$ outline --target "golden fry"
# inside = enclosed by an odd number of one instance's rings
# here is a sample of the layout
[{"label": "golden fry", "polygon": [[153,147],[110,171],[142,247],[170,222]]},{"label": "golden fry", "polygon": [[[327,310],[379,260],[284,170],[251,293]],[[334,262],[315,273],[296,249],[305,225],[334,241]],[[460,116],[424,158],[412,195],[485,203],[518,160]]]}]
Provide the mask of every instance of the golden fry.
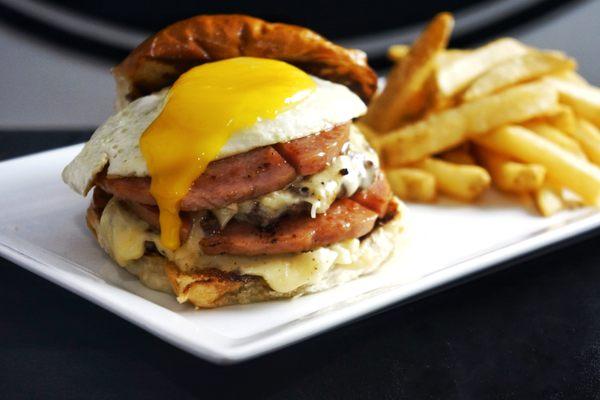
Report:
[{"label": "golden fry", "polygon": [[561,185],[569,188],[580,195],[589,205],[600,206],[600,168],[583,159],[576,156],[525,128],[517,126],[507,126],[496,130],[486,135],[479,136],[473,140],[477,143],[487,148],[518,159],[525,162],[541,164],[546,167],[547,173],[550,178]]},{"label": "golden fry", "polygon": [[576,67],[576,62],[563,54],[558,52],[544,52],[532,51],[521,56],[508,59],[495,65],[474,80],[465,92],[462,97],[464,101],[471,101],[505,89],[516,84],[535,79],[558,71],[569,70],[574,70]]},{"label": "golden fry", "polygon": [[471,53],[472,52],[468,50],[452,49],[447,49],[442,52],[436,57],[436,70],[440,69],[445,65],[449,63],[454,62],[463,57]]},{"label": "golden fry", "polygon": [[395,63],[399,62],[407,55],[410,50],[410,46],[402,44],[396,44],[398,45],[393,45],[388,48],[388,52],[387,54],[389,59]]},{"label": "golden fry", "polygon": [[571,209],[578,208],[584,205],[584,203],[579,195],[567,188],[561,187],[558,185],[552,185],[558,192],[561,196],[561,198],[565,207]]},{"label": "golden fry", "polygon": [[431,202],[435,200],[437,195],[436,190],[436,182],[435,178],[432,174],[417,168],[398,168],[386,171],[386,176],[394,193],[403,200],[419,202]]},{"label": "golden fry", "polygon": [[583,150],[591,161],[600,166],[600,131],[597,127],[586,120],[580,118],[577,128],[572,136],[581,144]]},{"label": "golden fry", "polygon": [[575,113],[587,119],[596,125],[600,127],[600,89],[589,85],[581,85],[554,78],[545,78],[544,80],[555,87],[559,93],[561,102],[572,107]]},{"label": "golden fry", "polygon": [[542,122],[530,122],[523,125],[523,126],[550,141],[558,145],[564,149],[579,157],[586,158],[586,155],[578,142],[550,124]]},{"label": "golden fry", "polygon": [[560,195],[557,190],[552,187],[548,186],[544,186],[538,190],[534,194],[534,201],[539,212],[544,216],[550,216],[560,211],[566,207]]},{"label": "golden fry", "polygon": [[407,55],[397,64],[391,70],[387,78],[387,83],[382,93],[373,100],[364,119],[365,123],[380,132],[386,132],[401,125],[406,118],[417,114],[424,106],[428,95],[422,90],[434,67],[436,56],[446,48],[454,23],[451,13],[442,13],[437,15],[411,47]]},{"label": "golden fry", "polygon": [[439,157],[444,160],[456,164],[473,165],[477,164],[474,158],[471,154],[468,147],[468,143],[464,143],[464,144],[456,148],[452,149],[440,154]]},{"label": "golden fry", "polygon": [[457,107],[433,114],[420,121],[391,132],[381,137],[379,144],[384,161],[389,166],[399,166],[422,159],[428,156],[459,145],[469,137],[474,137],[506,124],[522,122],[533,118],[550,114],[556,111],[558,104],[558,97],[556,91],[550,86],[537,83],[520,85],[500,93],[488,97],[463,104]]},{"label": "golden fry", "polygon": [[501,190],[513,193],[524,193],[536,191],[541,188],[544,183],[546,173],[546,169],[542,165],[536,164],[525,164],[513,161],[504,156],[486,148],[478,146],[476,150],[477,158],[481,164],[487,169],[491,176],[493,184]]},{"label": "golden fry", "polygon": [[435,75],[438,89],[443,97],[452,97],[466,88],[473,80],[493,66],[498,63],[508,59],[526,54],[530,50],[521,43],[513,39],[507,38],[494,41],[448,63],[443,65],[439,65]]},{"label": "golden fry", "polygon": [[439,191],[452,197],[465,201],[473,201],[483,193],[490,186],[491,178],[485,169],[475,165],[460,165],[433,158],[428,158],[413,165],[432,174],[435,178]]},{"label": "golden fry", "polygon": [[544,118],[550,124],[556,128],[569,135],[573,134],[577,128],[577,118],[572,108],[568,106],[564,105],[560,105],[556,113],[555,113]]},{"label": "golden fry", "polygon": [[585,86],[589,85],[589,84],[585,78],[584,78],[576,72],[574,71],[563,71],[553,74],[554,77],[560,80],[561,80],[573,83],[579,85]]}]

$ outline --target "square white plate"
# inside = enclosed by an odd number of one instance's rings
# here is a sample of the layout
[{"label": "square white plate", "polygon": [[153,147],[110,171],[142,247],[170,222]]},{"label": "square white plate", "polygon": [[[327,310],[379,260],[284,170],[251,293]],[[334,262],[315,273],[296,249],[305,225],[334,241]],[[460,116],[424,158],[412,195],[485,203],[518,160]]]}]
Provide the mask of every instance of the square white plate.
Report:
[{"label": "square white plate", "polygon": [[563,212],[551,218],[540,218],[532,208],[492,192],[476,206],[446,201],[434,206],[410,205],[405,240],[395,256],[379,272],[325,292],[296,299],[199,311],[188,305],[178,304],[172,296],[145,288],[135,278],[114,264],[103,252],[86,228],[84,214],[89,201],[76,196],[60,179],[61,169],[82,147],[77,145],[0,163],[0,254],[35,273],[48,279],[115,313],[172,344],[205,359],[218,363],[233,363],[269,352],[472,273],[600,226],[600,212],[591,209]]}]

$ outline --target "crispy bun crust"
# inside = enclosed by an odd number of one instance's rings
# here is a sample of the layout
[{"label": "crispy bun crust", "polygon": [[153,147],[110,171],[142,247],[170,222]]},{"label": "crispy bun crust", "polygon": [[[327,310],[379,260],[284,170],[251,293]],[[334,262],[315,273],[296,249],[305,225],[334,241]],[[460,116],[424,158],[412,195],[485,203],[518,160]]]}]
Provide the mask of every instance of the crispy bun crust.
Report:
[{"label": "crispy bun crust", "polygon": [[362,51],[347,49],[336,45],[311,30],[297,26],[279,23],[270,23],[260,19],[243,15],[201,15],[172,24],[165,28],[139,45],[123,62],[112,70],[117,82],[117,106],[121,106],[127,102],[169,86],[184,72],[193,67],[204,63],[241,56],[246,56],[277,59],[293,64],[311,74],[327,80],[346,85],[366,102],[374,95],[377,85],[377,75],[367,64],[365,55]]},{"label": "crispy bun crust", "polygon": [[[198,308],[212,308],[229,305],[251,303],[284,298],[290,298],[325,290],[356,278],[373,272],[380,268],[397,247],[402,235],[398,235],[403,229],[405,209],[398,200],[394,199],[398,206],[398,211],[394,217],[373,229],[374,230],[361,240],[360,252],[366,255],[360,259],[358,267],[348,270],[334,267],[317,283],[299,288],[291,292],[283,293],[272,290],[261,277],[221,271],[214,269],[202,269],[192,273],[182,271],[174,264],[161,255],[146,255],[125,267],[130,272],[138,277],[143,284],[153,289],[175,294],[179,302],[188,301]],[[97,240],[97,229],[100,217],[95,207],[89,206],[86,217],[87,224]]]}]

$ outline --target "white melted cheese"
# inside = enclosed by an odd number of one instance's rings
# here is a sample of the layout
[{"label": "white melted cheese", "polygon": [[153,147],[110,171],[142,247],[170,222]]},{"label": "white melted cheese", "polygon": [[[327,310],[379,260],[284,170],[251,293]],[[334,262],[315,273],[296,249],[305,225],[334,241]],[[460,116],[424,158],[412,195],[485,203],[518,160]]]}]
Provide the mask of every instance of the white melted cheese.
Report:
[{"label": "white melted cheese", "polygon": [[379,160],[376,153],[369,145],[362,134],[353,124],[350,129],[350,140],[344,152],[333,159],[331,163],[325,170],[296,182],[284,189],[272,192],[254,199],[212,211],[223,227],[234,217],[244,220],[260,217],[266,223],[277,218],[293,206],[302,203],[307,203],[311,205],[311,214],[313,218],[318,214],[326,212],[334,201],[339,197],[349,197],[359,190],[370,186],[373,182],[379,169]]},{"label": "white melted cheese", "polygon": [[[95,131],[80,153],[64,170],[62,176],[64,181],[80,194],[87,194],[96,175],[108,165],[108,174],[120,176],[149,176],[147,166],[139,148],[139,137],[163,110],[168,89],[137,99],[112,116]],[[366,106],[359,98],[345,86],[313,77],[317,85],[316,89],[305,99],[293,107],[281,113],[274,118],[257,121],[254,125],[234,133],[222,149],[217,158],[222,158],[249,151],[255,148],[296,139],[329,129],[363,115],[366,111]]]},{"label": "white melted cheese", "polygon": [[120,266],[125,266],[129,261],[141,258],[145,252],[145,242],[149,235],[148,231],[149,225],[144,221],[140,219],[123,208],[115,198],[111,198],[103,211],[97,233],[99,242],[102,248],[111,255]]},{"label": "white melted cheese", "polygon": [[199,243],[203,234],[200,226],[194,226],[187,241],[177,251],[170,251],[161,246],[158,234],[150,230],[146,223],[121,206],[118,200],[113,198],[109,202],[103,212],[97,233],[100,244],[119,264],[144,279],[146,284],[165,291],[163,274],[153,270],[143,274],[137,261],[144,255],[146,242],[153,242],[159,251],[178,266],[184,273],[206,268],[215,268],[229,272],[236,272],[243,275],[252,275],[262,277],[272,290],[282,293],[287,293],[306,285],[316,285],[335,266],[351,267],[360,257],[360,240],[352,239],[329,246],[302,253],[255,257],[231,256],[226,255],[212,256],[203,255]]}]

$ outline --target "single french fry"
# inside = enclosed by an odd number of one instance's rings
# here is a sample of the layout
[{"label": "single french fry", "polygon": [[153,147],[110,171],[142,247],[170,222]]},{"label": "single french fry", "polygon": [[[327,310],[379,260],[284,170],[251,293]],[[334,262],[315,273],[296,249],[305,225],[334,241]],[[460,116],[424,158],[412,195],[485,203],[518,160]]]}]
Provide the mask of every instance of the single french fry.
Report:
[{"label": "single french fry", "polygon": [[435,200],[437,195],[436,190],[436,181],[434,176],[430,173],[417,168],[398,168],[386,170],[386,176],[394,193],[403,200],[419,202],[431,202]]},{"label": "single french fry", "polygon": [[425,114],[429,113],[436,112],[456,106],[458,103],[458,99],[454,97],[448,97],[442,94],[437,86],[437,78],[436,80],[437,71],[450,63],[452,63],[461,58],[471,53],[471,50],[447,49],[442,52],[440,52],[436,58],[435,65],[435,71],[429,79],[427,85],[428,87],[429,99]]},{"label": "single french fry", "polygon": [[490,133],[473,139],[477,144],[528,163],[536,163],[545,166],[549,177],[561,185],[569,188],[580,195],[588,205],[600,206],[600,168],[593,164],[568,152],[557,145],[541,137],[528,129],[517,126],[507,126],[495,130]]},{"label": "single french fry", "polygon": [[560,105],[556,113],[545,117],[547,122],[563,132],[567,134],[572,136],[577,128],[577,118],[572,108],[568,106],[564,105]]},{"label": "single french fry", "polygon": [[408,53],[410,51],[410,47],[409,45],[401,44],[397,44],[389,47],[387,52],[388,58],[392,61],[396,63],[401,61]]},{"label": "single french fry", "polygon": [[585,86],[589,85],[588,81],[576,72],[574,71],[566,70],[568,71],[563,71],[556,73],[553,74],[554,77],[558,79],[576,84],[580,85]]},{"label": "single french fry", "polygon": [[492,94],[519,83],[532,80],[551,73],[564,70],[572,70],[576,68],[576,62],[563,54],[558,52],[547,52],[533,51],[523,55],[508,59],[495,65],[474,80],[472,84],[467,88],[462,97],[464,101],[471,101]]},{"label": "single french fry", "polygon": [[460,165],[433,158],[428,158],[413,165],[430,173],[435,177],[438,190],[443,193],[452,197],[465,201],[473,201],[478,197],[490,186],[491,178],[485,169],[475,165]]},{"label": "single french fry", "polygon": [[553,187],[558,191],[561,196],[564,206],[569,209],[573,209],[581,207],[585,204],[579,195],[567,188],[561,187],[554,185]]},{"label": "single french fry", "polygon": [[529,50],[525,45],[513,39],[507,38],[503,38],[492,42],[486,45],[472,51],[464,56],[443,65],[439,65],[435,75],[438,89],[444,97],[451,97],[465,89],[472,81],[491,67],[498,63],[508,59],[526,54]]},{"label": "single french fry", "polygon": [[579,119],[577,128],[572,135],[580,144],[586,154],[591,161],[600,166],[600,129],[585,119]]},{"label": "single french fry", "polygon": [[470,50],[456,49],[447,49],[437,55],[436,62],[436,70],[443,67],[447,64],[455,61],[467,55],[472,52]]},{"label": "single french fry", "polygon": [[536,83],[517,86],[497,94],[460,105],[454,108],[432,114],[424,119],[384,135],[380,138],[379,147],[385,163],[389,166],[400,166],[423,159],[428,156],[459,145],[468,138],[480,135],[506,124],[517,123],[556,112],[558,101],[557,92],[550,86]]},{"label": "single french fry", "polygon": [[464,143],[464,144],[456,148],[452,149],[438,155],[440,158],[446,161],[457,164],[471,165],[475,165],[476,163],[475,159],[470,152],[469,149],[468,143]]},{"label": "single french fry", "polygon": [[587,158],[581,146],[577,141],[548,123],[541,122],[535,121],[537,122],[530,122],[523,124],[523,126],[550,141],[558,145],[564,149],[579,157]]},{"label": "single french fry", "polygon": [[535,191],[541,188],[544,183],[546,172],[546,168],[538,164],[526,164],[513,161],[505,156],[480,146],[477,146],[475,150],[477,158],[483,167],[485,167],[490,174],[493,183],[498,189],[513,193],[526,193]]},{"label": "single french fry", "polygon": [[550,216],[564,209],[565,205],[560,195],[557,190],[550,186],[544,186],[535,192],[533,197],[537,208],[543,216]]},{"label": "single french fry", "polygon": [[380,132],[386,132],[401,125],[403,120],[410,116],[417,114],[424,106],[428,95],[422,90],[434,67],[436,56],[446,47],[454,24],[453,17],[448,13],[440,13],[432,21],[411,47],[407,55],[393,67],[388,76],[386,86],[379,96],[373,99],[367,113],[364,118],[365,123]]},{"label": "single french fry", "polygon": [[561,102],[572,107],[576,114],[587,119],[596,125],[600,127],[600,89],[589,85],[582,85],[554,78],[543,78],[547,82],[552,85],[558,90]]}]

